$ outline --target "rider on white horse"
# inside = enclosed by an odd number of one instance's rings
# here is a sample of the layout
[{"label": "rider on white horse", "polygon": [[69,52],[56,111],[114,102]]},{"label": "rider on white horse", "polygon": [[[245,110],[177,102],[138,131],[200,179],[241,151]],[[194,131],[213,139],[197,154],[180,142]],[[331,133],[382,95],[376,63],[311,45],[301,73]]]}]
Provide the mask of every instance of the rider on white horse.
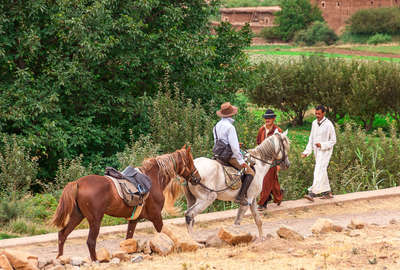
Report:
[{"label": "rider on white horse", "polygon": [[237,107],[233,106],[228,102],[226,102],[221,105],[221,109],[216,112],[216,113],[221,119],[215,126],[213,130],[214,138],[214,147],[213,151],[216,158],[231,165],[240,171],[243,167],[245,170],[245,174],[240,191],[235,201],[243,205],[248,205],[247,195],[247,191],[254,177],[254,171],[246,164],[240,151],[240,147],[235,127],[233,125],[234,119],[232,118],[238,111]]}]

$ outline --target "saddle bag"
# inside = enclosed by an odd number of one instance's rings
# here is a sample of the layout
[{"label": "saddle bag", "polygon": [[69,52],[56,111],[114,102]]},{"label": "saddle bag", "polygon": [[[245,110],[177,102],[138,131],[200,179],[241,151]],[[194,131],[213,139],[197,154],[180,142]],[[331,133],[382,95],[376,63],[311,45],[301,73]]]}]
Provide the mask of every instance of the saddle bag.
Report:
[{"label": "saddle bag", "polygon": [[214,132],[216,139],[213,149],[214,156],[215,158],[227,163],[228,163],[231,158],[233,154],[233,153],[229,144],[227,144],[220,139],[219,139],[215,129],[214,127]]}]

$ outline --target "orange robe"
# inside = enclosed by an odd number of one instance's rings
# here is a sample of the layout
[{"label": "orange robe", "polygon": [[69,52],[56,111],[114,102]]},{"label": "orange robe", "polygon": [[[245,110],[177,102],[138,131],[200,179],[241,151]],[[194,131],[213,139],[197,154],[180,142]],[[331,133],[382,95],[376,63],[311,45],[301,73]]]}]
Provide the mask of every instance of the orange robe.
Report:
[{"label": "orange robe", "polygon": [[[274,202],[277,203],[281,202],[283,198],[283,195],[281,191],[280,185],[278,181],[278,174],[277,167],[273,167],[269,169],[269,170],[265,176],[264,175],[262,190],[260,195],[260,199],[258,203],[260,205],[264,205],[267,201],[271,193],[271,191],[274,198]],[[279,132],[283,132],[280,128],[275,125],[269,131],[266,135],[266,129],[264,124],[259,130],[257,137],[257,144],[259,145],[265,138],[270,136],[274,134],[276,128]]]}]

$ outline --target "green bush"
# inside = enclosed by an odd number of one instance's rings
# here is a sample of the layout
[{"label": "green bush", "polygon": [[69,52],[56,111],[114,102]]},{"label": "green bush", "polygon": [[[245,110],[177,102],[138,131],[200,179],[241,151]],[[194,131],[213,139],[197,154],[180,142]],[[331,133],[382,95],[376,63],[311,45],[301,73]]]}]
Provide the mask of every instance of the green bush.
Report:
[{"label": "green bush", "polygon": [[9,197],[4,196],[0,198],[0,224],[6,224],[12,220],[17,218],[18,217],[23,215],[23,209],[24,211],[23,205],[21,202]]},{"label": "green bush", "polygon": [[392,41],[392,37],[390,35],[384,34],[376,34],[372,36],[367,40],[368,45],[369,44],[376,45],[378,44],[391,42]]},{"label": "green bush", "polygon": [[121,170],[129,166],[137,167],[140,166],[144,159],[157,156],[160,152],[160,148],[159,144],[154,144],[150,137],[151,136],[141,136],[138,140],[134,141],[133,135],[131,135],[131,143],[125,147],[124,151],[117,153],[117,157],[120,165]]},{"label": "green bush", "polygon": [[280,7],[283,9],[275,14],[275,20],[280,38],[285,41],[292,40],[296,32],[303,29],[306,29],[312,22],[319,21],[323,22],[324,20],[322,16],[321,10],[316,6],[311,5],[310,1],[306,0],[282,0]]},{"label": "green bush", "polygon": [[355,13],[349,18],[347,22],[349,26],[349,31],[353,34],[360,34],[373,35],[378,33],[387,34],[396,34],[400,32],[400,8],[396,7],[390,8],[380,8],[364,9],[360,10]]},{"label": "green bush", "polygon": [[280,4],[281,0],[222,0],[221,2],[222,6],[229,8],[236,7],[246,7],[265,6],[275,6]]},{"label": "green bush", "polygon": [[317,43],[325,43],[326,45],[330,45],[334,43],[338,40],[338,38],[334,31],[327,26],[324,22],[316,21],[306,28],[308,29],[301,30],[297,32],[296,33],[293,40],[297,43],[302,42],[309,46],[314,45]]},{"label": "green bush", "polygon": [[280,39],[280,36],[278,28],[275,26],[271,26],[273,27],[266,27],[262,28],[259,34],[259,36],[263,38],[265,40],[269,42],[271,42],[276,41]]},{"label": "green bush", "polygon": [[0,153],[0,192],[6,192],[15,196],[20,196],[27,192],[32,182],[36,180],[37,172],[38,170],[37,157],[31,157],[28,149],[23,146],[21,142],[17,140],[15,136],[11,138],[4,137],[3,140],[4,145],[3,149]]}]

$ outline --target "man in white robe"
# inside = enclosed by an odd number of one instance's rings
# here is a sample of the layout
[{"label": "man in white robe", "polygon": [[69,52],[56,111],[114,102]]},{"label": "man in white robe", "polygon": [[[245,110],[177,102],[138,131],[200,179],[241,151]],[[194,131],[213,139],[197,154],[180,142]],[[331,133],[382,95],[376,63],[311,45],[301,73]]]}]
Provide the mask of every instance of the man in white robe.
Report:
[{"label": "man in white robe", "polygon": [[304,196],[304,197],[312,202],[317,195],[322,195],[321,199],[328,199],[333,198],[329,181],[327,170],[336,140],[335,128],[331,121],[325,117],[325,106],[320,105],[315,108],[315,114],[317,119],[313,121],[309,140],[306,148],[302,155],[303,158],[308,157],[313,151],[316,162],[314,172],[314,177],[312,186],[308,190],[308,194]]}]

